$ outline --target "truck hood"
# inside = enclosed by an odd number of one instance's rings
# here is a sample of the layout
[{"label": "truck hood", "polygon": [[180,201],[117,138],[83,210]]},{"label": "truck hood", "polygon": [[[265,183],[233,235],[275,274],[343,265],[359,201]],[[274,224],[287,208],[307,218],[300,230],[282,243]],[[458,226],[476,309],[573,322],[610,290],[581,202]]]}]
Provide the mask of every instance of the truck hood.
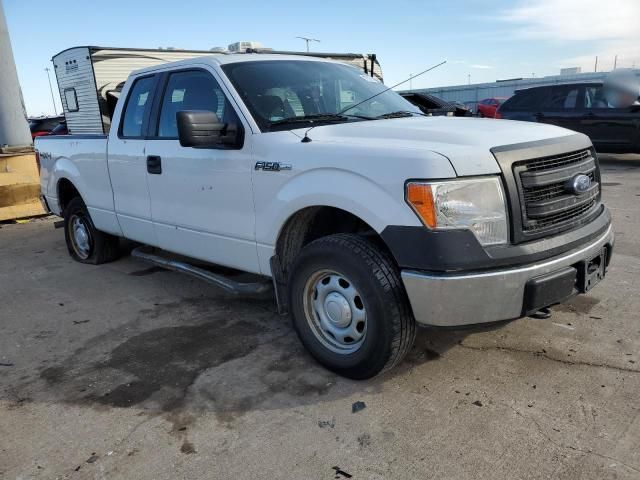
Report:
[{"label": "truck hood", "polygon": [[[361,144],[369,148],[388,148],[427,150],[436,152],[448,158],[458,176],[484,175],[501,172],[490,150],[495,147],[575,135],[573,131],[550,125],[518,121],[456,117],[410,117],[406,118],[353,122],[315,127],[308,135],[315,142],[324,142],[353,144]],[[302,138],[306,129],[295,129],[294,133]]]}]

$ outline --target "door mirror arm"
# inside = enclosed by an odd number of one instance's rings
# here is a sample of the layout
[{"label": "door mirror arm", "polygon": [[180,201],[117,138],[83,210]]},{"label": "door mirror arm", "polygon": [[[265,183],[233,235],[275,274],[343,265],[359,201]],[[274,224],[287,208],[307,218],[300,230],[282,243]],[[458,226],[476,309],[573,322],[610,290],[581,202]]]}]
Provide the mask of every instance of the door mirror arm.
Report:
[{"label": "door mirror arm", "polygon": [[236,123],[226,123],[221,133],[220,138],[220,143],[224,145],[231,146],[237,145],[240,133],[240,129]]}]

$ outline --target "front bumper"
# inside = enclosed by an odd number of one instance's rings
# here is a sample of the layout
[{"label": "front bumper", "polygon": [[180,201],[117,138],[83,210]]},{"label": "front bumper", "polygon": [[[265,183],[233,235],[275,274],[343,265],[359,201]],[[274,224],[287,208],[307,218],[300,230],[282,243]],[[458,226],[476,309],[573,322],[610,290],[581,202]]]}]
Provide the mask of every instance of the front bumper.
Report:
[{"label": "front bumper", "polygon": [[448,327],[477,324],[519,318],[526,314],[525,301],[525,288],[528,282],[537,277],[561,271],[595,255],[606,246],[610,253],[614,242],[614,236],[611,224],[603,234],[588,243],[556,257],[516,268],[469,273],[442,274],[405,270],[400,273],[411,304],[416,321],[424,325]]}]

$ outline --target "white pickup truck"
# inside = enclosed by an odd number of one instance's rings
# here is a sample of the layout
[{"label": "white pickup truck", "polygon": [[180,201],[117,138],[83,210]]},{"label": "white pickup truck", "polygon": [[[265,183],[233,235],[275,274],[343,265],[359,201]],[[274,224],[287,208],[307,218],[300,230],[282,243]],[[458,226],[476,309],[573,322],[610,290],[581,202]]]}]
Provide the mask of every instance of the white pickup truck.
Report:
[{"label": "white pickup truck", "polygon": [[[62,216],[69,253],[78,262],[97,264],[117,259],[120,236],[146,245],[134,251],[142,258],[207,279],[233,292],[258,292],[266,284],[273,287],[280,312],[290,312],[300,340],[321,364],[349,378],[368,378],[400,362],[413,344],[417,325],[453,327],[513,319],[535,313],[593,287],[604,276],[614,247],[610,214],[602,203],[597,156],[587,136],[552,126],[511,121],[425,116],[408,102],[356,68],[329,60],[296,56],[240,54],[203,57],[142,69],[131,74],[117,103],[109,135],[78,135],[37,138],[43,198],[51,212]],[[263,283],[242,284],[207,272],[210,263],[260,275]]]}]

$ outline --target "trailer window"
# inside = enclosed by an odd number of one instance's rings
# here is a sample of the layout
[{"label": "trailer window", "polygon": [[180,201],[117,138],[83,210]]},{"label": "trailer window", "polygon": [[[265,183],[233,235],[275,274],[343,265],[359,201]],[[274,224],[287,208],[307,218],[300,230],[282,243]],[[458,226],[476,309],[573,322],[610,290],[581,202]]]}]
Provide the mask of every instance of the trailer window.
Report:
[{"label": "trailer window", "polygon": [[77,96],[75,88],[66,88],[64,91],[64,95],[68,113],[69,112],[75,112],[79,111],[79,108],[77,100]]},{"label": "trailer window", "polygon": [[123,137],[141,137],[144,117],[150,94],[155,82],[154,77],[145,77],[136,80],[131,90],[125,109],[122,124],[121,133]]}]

